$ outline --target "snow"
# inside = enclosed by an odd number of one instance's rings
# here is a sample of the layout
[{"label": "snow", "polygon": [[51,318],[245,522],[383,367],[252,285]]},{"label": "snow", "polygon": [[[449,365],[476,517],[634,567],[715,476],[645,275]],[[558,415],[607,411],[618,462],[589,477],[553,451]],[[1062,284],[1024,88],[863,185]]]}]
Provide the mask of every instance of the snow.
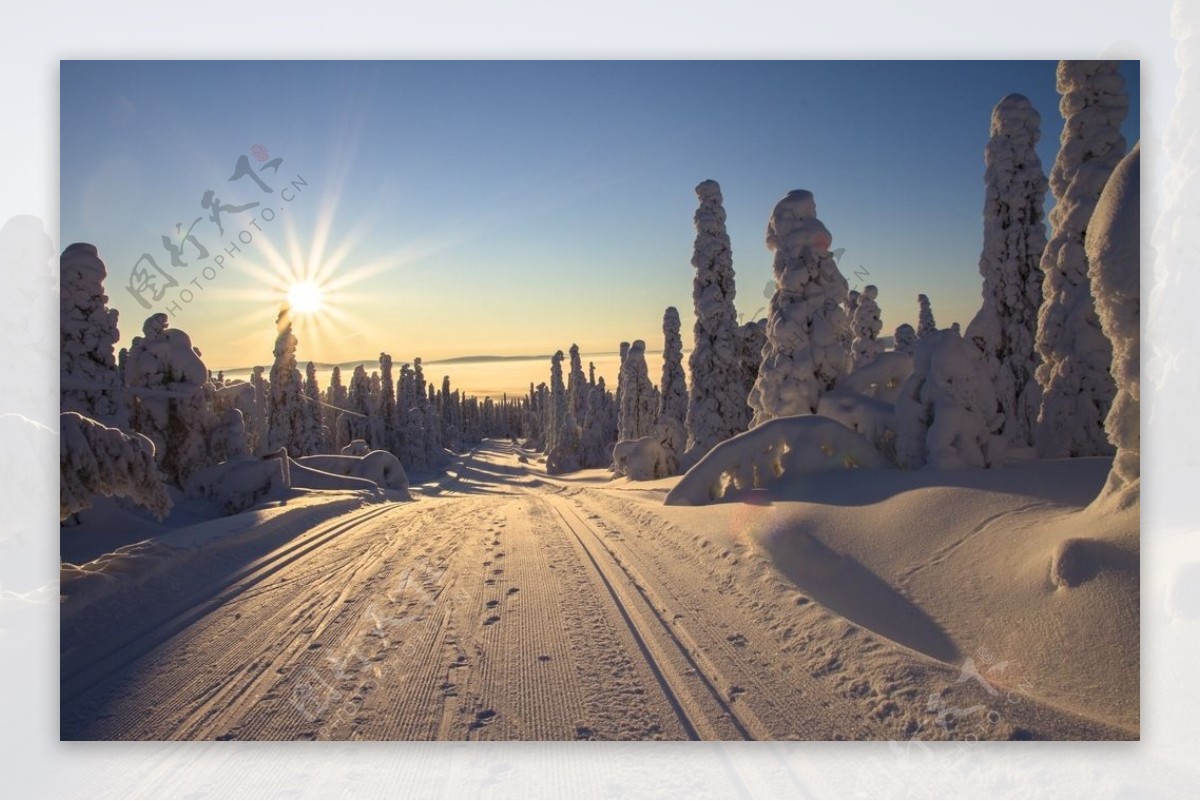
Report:
[{"label": "snow", "polygon": [[659,405],[656,391],[649,378],[645,355],[645,342],[637,339],[632,344],[623,363],[621,379],[622,391],[617,433],[617,440],[633,440],[653,434],[658,416],[657,410]]},{"label": "snow", "polygon": [[855,370],[838,382],[837,389],[858,393],[893,405],[899,397],[904,384],[913,373],[913,355],[903,351],[897,350],[880,354],[868,364]]},{"label": "snow", "polygon": [[663,364],[660,385],[660,403],[658,413],[659,418],[668,417],[682,424],[686,422],[688,403],[687,389],[682,360],[682,342],[680,334],[680,320],[678,310],[669,306],[664,313],[663,324],[664,343]]},{"label": "snow", "polygon": [[189,498],[205,500],[223,515],[237,514],[268,499],[282,497],[291,486],[291,480],[284,470],[282,462],[278,459],[243,456],[233,458],[200,470],[190,478],[186,487],[186,494]]},{"label": "snow", "polygon": [[908,322],[896,327],[893,338],[895,351],[911,356],[915,351],[917,340],[917,335],[915,330]]},{"label": "snow", "polygon": [[918,338],[924,338],[935,333],[939,330],[932,312],[931,302],[927,295],[923,294],[918,294],[919,314],[917,333]]},{"label": "snow", "polygon": [[1112,373],[1116,387],[1116,394],[1105,422],[1105,430],[1117,453],[1102,498],[1114,496],[1121,507],[1135,505],[1140,496],[1140,142],[1117,166],[1106,185],[1088,226],[1086,248],[1095,306],[1104,333],[1113,345]]},{"label": "snow", "polygon": [[1020,448],[1031,446],[1039,412],[1041,388],[1035,377],[1038,359],[1034,346],[1044,277],[1040,265],[1046,244],[1043,205],[1048,185],[1035,147],[1040,138],[1040,116],[1024,95],[1012,94],[1002,99],[992,111],[991,136],[985,150],[985,186],[983,247],[979,267],[983,280],[981,308],[967,328],[965,338],[975,344],[984,355],[1000,408],[1004,415],[1002,432],[1009,445]]},{"label": "snow", "polygon": [[848,369],[848,323],[842,304],[848,295],[848,286],[829,250],[831,235],[817,217],[813,194],[805,190],[793,190],[775,206],[768,224],[766,245],[774,254],[775,292],[770,301],[766,343],[762,352],[762,364],[748,403],[754,412],[753,427],[776,417],[815,413],[820,399]]},{"label": "snow", "polygon": [[744,430],[750,420],[741,379],[742,373],[737,336],[737,316],[734,304],[736,292],[730,240],[726,228],[726,217],[720,185],[715,181],[706,179],[695,188],[700,204],[694,216],[696,234],[691,264],[694,268],[693,299],[696,319],[693,334],[693,349],[689,356],[689,400],[686,423],[688,438],[686,462],[693,463],[719,442]]},{"label": "snow", "polygon": [[324,472],[342,476],[349,476],[367,480],[384,489],[406,492],[409,488],[408,478],[398,458],[388,451],[374,450],[361,455],[318,455],[302,457],[294,461],[305,467]]},{"label": "snow", "polygon": [[1103,428],[1115,390],[1110,371],[1112,356],[1111,344],[1101,329],[1092,298],[1084,239],[1090,219],[1109,175],[1124,155],[1126,143],[1119,129],[1128,112],[1128,99],[1115,61],[1060,61],[1057,75],[1064,125],[1049,183],[1056,202],[1049,216],[1054,233],[1045,250],[1040,269],[1045,274],[1036,345],[1042,363],[1037,367],[1037,379],[1043,390],[1035,440],[1041,456],[1048,458],[1105,454],[1113,452]]},{"label": "snow", "polygon": [[833,469],[862,468],[879,468],[887,466],[883,456],[863,437],[834,420],[816,415],[801,415],[773,419],[720,444],[686,473],[666,497],[666,505],[703,505],[722,498],[730,491],[769,488],[785,480],[794,480],[794,474]]}]

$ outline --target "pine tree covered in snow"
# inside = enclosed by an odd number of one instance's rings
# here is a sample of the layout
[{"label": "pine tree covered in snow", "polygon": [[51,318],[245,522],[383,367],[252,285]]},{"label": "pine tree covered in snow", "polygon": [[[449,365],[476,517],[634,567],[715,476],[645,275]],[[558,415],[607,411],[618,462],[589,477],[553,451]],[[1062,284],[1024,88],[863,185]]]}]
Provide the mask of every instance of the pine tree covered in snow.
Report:
[{"label": "pine tree covered in snow", "polygon": [[624,366],[630,347],[630,342],[621,341],[619,345],[618,377],[615,398],[616,408],[619,410],[622,400],[623,390],[623,386],[622,382],[624,373]]},{"label": "pine tree covered in snow", "polygon": [[167,481],[181,487],[193,473],[213,462],[208,439],[209,428],[214,424],[206,392],[208,371],[192,346],[189,336],[180,330],[168,330],[168,315],[160,313],[147,318],[143,326],[143,336],[134,338],[126,360],[125,379],[133,398],[130,420],[133,429],[145,435],[154,443],[155,455]]},{"label": "pine tree covered in snow", "polygon": [[304,393],[305,408],[307,413],[306,432],[306,442],[312,446],[313,451],[302,455],[308,455],[325,452],[329,447],[326,441],[326,435],[320,389],[317,378],[315,364],[310,361],[306,366]]},{"label": "pine tree covered in snow", "polygon": [[919,312],[917,334],[918,338],[921,339],[937,332],[938,330],[932,310],[930,300],[926,294],[918,294]]},{"label": "pine tree covered in snow", "polygon": [[623,388],[618,420],[617,440],[631,440],[650,435],[654,432],[658,413],[658,406],[655,389],[649,377],[645,356],[645,343],[641,340],[637,340],[632,343],[625,360],[621,378]]},{"label": "pine tree covered in snow", "polygon": [[1138,502],[1140,494],[1140,234],[1140,147],[1139,143],[1117,166],[1104,189],[1088,227],[1086,243],[1091,283],[1096,309],[1104,332],[1113,345],[1112,372],[1116,386],[1116,394],[1105,422],[1107,436],[1117,451],[1103,496],[1114,496],[1122,506]]},{"label": "pine tree covered in snow", "polygon": [[581,436],[581,466],[585,468],[607,467],[611,461],[611,450],[614,443],[614,432],[608,396],[602,378],[599,383],[589,391]]},{"label": "pine tree covered in snow", "polygon": [[992,112],[989,142],[985,150],[985,194],[983,247],[979,268],[983,278],[983,306],[966,329],[966,339],[976,345],[984,355],[1004,418],[1004,435],[1010,445],[1020,448],[1032,445],[1040,401],[1040,389],[1035,376],[1038,358],[1035,348],[1038,312],[1041,305],[1043,276],[1040,265],[1046,243],[1043,204],[1048,185],[1035,147],[1040,138],[1040,116],[1025,96],[1013,94],[1001,99]]},{"label": "pine tree covered in snow", "polygon": [[687,389],[682,360],[682,341],[680,332],[681,324],[678,310],[669,306],[664,313],[663,326],[664,340],[663,363],[660,387],[660,401],[659,416],[677,420],[682,426],[686,421],[688,402]]},{"label": "pine tree covered in snow", "polygon": [[[269,385],[264,375],[264,368],[260,366],[253,367],[250,383],[253,388],[253,399],[251,419],[247,421],[248,438],[252,454],[260,455],[267,452],[269,427],[268,423]],[[248,410],[243,408],[243,415]]]},{"label": "pine tree covered in snow", "polygon": [[567,399],[563,376],[562,363],[564,359],[564,355],[560,349],[551,358],[551,377],[549,401],[547,412],[545,453],[549,453],[553,451],[557,443],[559,432],[566,419]]},{"label": "pine tree covered in snow", "polygon": [[1043,390],[1036,434],[1038,453],[1047,458],[1100,455],[1113,452],[1102,428],[1116,390],[1111,373],[1112,346],[1101,330],[1091,294],[1087,257],[1084,245],[1088,224],[1107,179],[1125,153],[1125,141],[1119,129],[1128,112],[1128,98],[1115,61],[1060,61],[1057,80],[1064,126],[1049,183],[1056,202],[1049,216],[1054,231],[1040,264],[1044,275],[1043,300],[1038,319],[1037,351],[1042,359],[1036,373]]},{"label": "pine tree covered in snow", "polygon": [[694,217],[696,233],[692,263],[694,269],[693,296],[695,315],[693,349],[689,357],[689,402],[686,423],[688,438],[686,463],[694,463],[718,443],[745,430],[748,423],[748,410],[741,380],[742,375],[736,331],[737,317],[734,302],[736,291],[730,240],[726,228],[726,218],[720,186],[716,181],[706,180],[696,187],[699,205]]},{"label": "pine tree covered in snow", "polygon": [[1002,438],[994,435],[1002,423],[992,386],[981,353],[953,331],[948,329],[923,337],[917,346],[913,373],[903,386],[895,406],[897,460],[902,467],[916,468],[928,465],[936,469],[982,468],[1000,465],[1004,449]]},{"label": "pine tree covered in snow", "polygon": [[293,457],[313,452],[311,444],[307,439],[309,432],[301,378],[297,365],[296,354],[297,340],[293,333],[289,307],[284,306],[280,311],[276,321],[278,333],[274,350],[274,360],[270,375],[270,387],[267,418],[269,422],[268,451],[286,448]]},{"label": "pine tree covered in snow", "polygon": [[914,355],[917,342],[917,336],[916,332],[910,324],[905,323],[897,327],[893,335],[894,345],[894,350],[910,355]]},{"label": "pine tree covered in snow", "polygon": [[882,325],[879,306],[877,302],[878,290],[875,285],[867,285],[861,295],[852,317],[853,340],[851,346],[851,369],[857,369],[870,363],[884,349],[878,338]]},{"label": "pine tree covered in snow", "polygon": [[746,322],[737,329],[742,376],[742,384],[747,400],[747,417],[752,417],[753,411],[749,405],[748,399],[757,380],[762,360],[762,353],[767,341],[766,333],[767,325],[766,318],[755,321]]},{"label": "pine tree covered in snow", "polygon": [[92,244],[76,243],[64,250],[60,258],[60,357],[61,411],[76,411],[88,418],[123,426],[125,413],[121,378],[118,372],[114,346],[119,339],[117,310],[108,308],[103,286],[107,268]]},{"label": "pine tree covered in snow", "polygon": [[161,520],[171,508],[171,502],[162,483],[155,459],[154,446],[146,436],[131,435],[74,412],[60,414],[60,520],[89,507],[94,496],[125,497],[148,509]]},{"label": "pine tree covered in snow", "polygon": [[775,292],[770,301],[766,343],[759,375],[748,400],[754,412],[754,427],[776,417],[816,413],[820,398],[846,371],[848,359],[844,335],[848,324],[842,304],[848,295],[848,286],[829,250],[832,236],[816,216],[816,208],[812,193],[795,189],[777,204],[768,223],[766,246],[774,252]]},{"label": "pine tree covered in snow", "polygon": [[574,414],[577,420],[582,418],[587,399],[587,380],[583,371],[578,344],[572,344],[569,350],[569,359],[570,369],[567,381],[568,406]]},{"label": "pine tree covered in snow", "polygon": [[392,368],[393,364],[391,356],[386,353],[381,353],[379,358],[380,364],[380,400],[378,417],[380,421],[380,437],[374,447],[395,452],[397,446],[395,433],[396,417],[396,409],[395,386],[392,375]]}]

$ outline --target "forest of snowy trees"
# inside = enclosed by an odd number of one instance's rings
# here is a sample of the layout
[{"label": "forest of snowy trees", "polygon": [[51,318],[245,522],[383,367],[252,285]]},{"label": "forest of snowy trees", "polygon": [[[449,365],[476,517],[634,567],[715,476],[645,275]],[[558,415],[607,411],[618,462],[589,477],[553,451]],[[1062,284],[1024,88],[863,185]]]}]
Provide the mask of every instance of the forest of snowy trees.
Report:
[{"label": "forest of snowy trees", "polygon": [[[344,379],[338,367],[323,389],[310,362],[302,372],[288,309],[280,310],[272,364],[244,382],[211,375],[186,334],[169,328],[165,314],[148,318],[129,349],[116,354],[117,322],[104,294],[105,267],[93,245],[74,244],[62,253],[62,517],[66,519],[97,495],[121,495],[162,515],[170,504],[164,486],[209,498],[228,511],[244,508],[275,486],[337,486],[317,473],[404,490],[408,474],[435,474],[457,452],[486,437],[517,438],[543,454],[550,475],[602,467],[640,481],[695,471],[707,479],[682,483],[673,496],[701,503],[730,487],[761,486],[790,466],[818,467],[989,468],[1024,459],[1119,454],[1110,485],[1130,503],[1137,500],[1138,292],[1136,149],[1130,155],[1118,130],[1129,106],[1115,62],[1061,62],[1057,70],[1063,123],[1058,157],[1048,180],[1036,153],[1042,118],[1025,97],[1009,94],[995,105],[985,154],[980,310],[965,330],[938,327],[928,295],[916,296],[916,323],[897,326],[890,351],[884,346],[878,288],[851,289],[831,252],[832,234],[818,216],[814,192],[790,190],[768,214],[766,238],[776,284],[766,319],[738,325],[733,258],[720,185],[709,179],[696,186],[693,345],[685,369],[679,310],[666,308],[662,319],[663,370],[656,384],[646,365],[646,341],[622,342],[616,387],[610,389],[574,345],[550,358],[549,379],[519,398],[478,399],[426,380],[420,358],[396,366],[388,353]],[[1043,209],[1047,189],[1054,194],[1048,241]],[[820,416],[811,423],[767,425],[771,420]],[[352,461],[308,460],[332,454]]]}]

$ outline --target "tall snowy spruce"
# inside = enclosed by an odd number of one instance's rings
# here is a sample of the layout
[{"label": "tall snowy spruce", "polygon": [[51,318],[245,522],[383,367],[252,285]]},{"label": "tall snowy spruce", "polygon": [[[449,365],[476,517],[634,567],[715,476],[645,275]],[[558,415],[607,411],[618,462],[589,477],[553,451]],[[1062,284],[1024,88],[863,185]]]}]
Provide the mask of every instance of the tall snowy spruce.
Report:
[{"label": "tall snowy spruce", "polygon": [[745,430],[748,422],[748,411],[742,385],[736,313],[734,306],[735,286],[730,239],[726,230],[726,218],[721,191],[717,181],[706,180],[695,188],[700,203],[694,217],[696,233],[692,263],[694,269],[693,296],[695,316],[693,349],[689,357],[690,388],[686,425],[688,438],[686,464],[694,463],[717,444]]},{"label": "tall snowy spruce", "polygon": [[917,333],[918,338],[924,338],[939,331],[932,311],[930,299],[924,294],[918,294],[919,311]]},{"label": "tall snowy spruce", "polygon": [[966,330],[965,337],[982,351],[1004,420],[1002,432],[1009,445],[1019,448],[1032,446],[1042,391],[1035,377],[1038,361],[1035,345],[1038,313],[1042,303],[1043,274],[1040,265],[1046,245],[1043,206],[1047,183],[1035,146],[1040,138],[1040,116],[1026,97],[1015,93],[1001,99],[992,112],[989,142],[985,149],[985,193],[983,246],[979,267],[983,279],[982,306]]},{"label": "tall snowy spruce", "polygon": [[1115,61],[1060,61],[1057,80],[1064,126],[1049,183],[1056,202],[1049,216],[1054,231],[1041,262],[1044,280],[1036,346],[1042,362],[1036,370],[1042,393],[1036,439],[1039,454],[1046,458],[1101,455],[1113,452],[1104,432],[1104,422],[1116,391],[1111,374],[1112,346],[1102,330],[1092,299],[1085,242],[1088,225],[1102,191],[1113,169],[1125,154],[1126,143],[1119,129],[1128,112],[1128,98]]},{"label": "tall snowy spruce", "polygon": [[268,450],[273,451],[284,447],[292,457],[304,454],[310,445],[305,439],[309,431],[301,378],[297,365],[296,354],[297,340],[293,333],[289,307],[285,305],[280,310],[276,323],[278,333],[274,349],[274,361],[271,369],[268,408]]},{"label": "tall snowy spruce", "polygon": [[618,422],[617,441],[632,440],[654,434],[657,416],[657,401],[655,389],[649,377],[645,356],[645,343],[641,340],[637,340],[632,343],[625,360],[622,372],[622,394]]},{"label": "tall snowy spruce", "polygon": [[1108,439],[1117,452],[1101,499],[1113,499],[1121,508],[1137,503],[1140,496],[1140,277],[1139,235],[1140,215],[1140,147],[1139,143],[1117,166],[1103,191],[1089,225],[1086,242],[1090,278],[1096,308],[1102,328],[1113,347],[1112,373],[1116,387],[1116,394],[1105,422]]},{"label": "tall snowy spruce", "polygon": [[897,327],[893,336],[895,351],[909,355],[913,355],[918,341],[916,332],[910,324],[904,323]]},{"label": "tall snowy spruce", "polygon": [[817,413],[820,396],[833,387],[838,378],[846,373],[848,360],[845,335],[848,323],[843,305],[848,293],[848,285],[829,250],[833,237],[817,217],[813,194],[805,190],[793,190],[775,206],[767,227],[766,245],[774,254],[775,293],[770,300],[766,342],[759,374],[748,401],[754,412],[753,427],[777,417]]},{"label": "tall snowy spruce", "polygon": [[682,342],[680,333],[681,323],[677,308],[669,307],[665,311],[663,321],[664,345],[662,374],[661,372],[659,417],[668,417],[677,421],[682,425],[686,423],[688,400],[686,381],[682,361]]},{"label": "tall snowy spruce", "polygon": [[65,249],[60,258],[60,355],[61,412],[75,411],[87,417],[112,425],[125,426],[123,391],[115,354],[115,345],[119,339],[117,310],[109,308],[103,285],[107,270],[95,246],[87,243],[75,243]]}]

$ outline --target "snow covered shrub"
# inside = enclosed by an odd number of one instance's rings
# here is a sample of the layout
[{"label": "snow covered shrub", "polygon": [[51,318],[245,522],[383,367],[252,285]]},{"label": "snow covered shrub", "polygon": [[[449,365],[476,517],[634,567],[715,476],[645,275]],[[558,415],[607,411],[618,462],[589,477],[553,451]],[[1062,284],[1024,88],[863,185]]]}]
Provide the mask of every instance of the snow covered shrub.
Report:
[{"label": "snow covered shrub", "polygon": [[1057,80],[1064,123],[1059,150],[1049,181],[1056,203],[1049,216],[1054,231],[1041,263],[1044,280],[1036,346],[1041,359],[1036,375],[1043,390],[1035,440],[1040,454],[1046,458],[1101,455],[1113,452],[1104,432],[1104,422],[1116,391],[1110,372],[1113,348],[1101,329],[1092,298],[1085,241],[1089,221],[1110,174],[1125,153],[1125,141],[1119,130],[1128,110],[1128,99],[1115,61],[1060,61]]},{"label": "snow covered shrub", "polygon": [[267,450],[286,447],[292,455],[314,454],[318,448],[319,429],[314,430],[309,410],[305,401],[303,384],[296,360],[297,340],[293,333],[289,307],[285,306],[280,310],[276,323],[278,333],[274,351],[274,361],[270,374],[270,388],[268,396],[267,413],[269,428]]},{"label": "snow covered shrub", "polygon": [[1116,387],[1116,394],[1105,422],[1108,439],[1116,449],[1116,456],[1101,498],[1115,497],[1122,507],[1137,503],[1140,497],[1140,258],[1139,254],[1140,194],[1140,142],[1114,170],[1101,196],[1088,228],[1086,244],[1094,302],[1103,331],[1113,347],[1112,372]]},{"label": "snow covered shrub", "polygon": [[60,521],[90,506],[93,496],[124,497],[148,509],[160,520],[165,517],[172,505],[161,480],[155,459],[153,442],[143,435],[131,435],[74,412],[60,414]]},{"label": "snow covered shrub", "polygon": [[276,458],[236,457],[202,469],[191,476],[186,487],[187,497],[207,500],[224,515],[237,514],[271,497],[280,497],[290,486],[290,479],[282,461]]},{"label": "snow covered shrub", "polygon": [[666,477],[673,474],[670,469],[668,456],[664,451],[662,444],[657,436],[647,436],[635,439],[620,441],[614,445],[612,458],[614,472],[620,476],[626,476],[632,480],[638,481],[651,480]]},{"label": "snow covered shrub", "polygon": [[582,431],[576,420],[575,413],[568,402],[565,417],[559,429],[553,446],[547,454],[546,469],[548,474],[557,475],[577,471],[583,467],[583,452]]},{"label": "snow covered shrub", "polygon": [[919,313],[917,333],[918,339],[922,339],[937,332],[938,330],[932,310],[930,301],[927,295],[919,293],[918,297],[919,309]]},{"label": "snow covered shrub", "polygon": [[774,253],[775,292],[770,301],[766,343],[759,374],[748,401],[755,414],[751,425],[757,426],[775,417],[815,413],[822,393],[829,390],[847,370],[848,356],[846,348],[847,320],[842,304],[849,290],[829,250],[832,236],[816,215],[816,206],[811,192],[795,189],[777,204],[768,223],[766,244]]},{"label": "snow covered shrub", "polygon": [[894,334],[894,351],[912,356],[915,351],[917,340],[917,336],[916,332],[910,324],[905,323],[896,328]]},{"label": "snow covered shrub", "polygon": [[898,351],[880,353],[873,361],[844,377],[837,385],[837,389],[857,393],[884,402],[894,404],[898,398],[903,386],[913,371],[913,358],[909,354]]},{"label": "snow covered shrub", "polygon": [[749,419],[736,334],[737,318],[734,302],[736,291],[730,240],[726,228],[726,218],[720,186],[716,181],[705,180],[695,188],[700,203],[694,217],[696,233],[692,263],[694,268],[693,299],[696,319],[694,327],[693,349],[689,357],[689,398],[686,425],[688,436],[688,459],[695,461],[717,443],[746,429]]},{"label": "snow covered shrub", "polygon": [[865,438],[832,419],[812,414],[775,418],[720,444],[688,471],[666,497],[665,505],[703,505],[720,499],[731,489],[767,489],[782,486],[799,474],[830,469],[888,467],[887,461]]},{"label": "snow covered shrub", "polygon": [[1003,458],[1004,446],[1002,438],[994,435],[1001,423],[993,389],[979,352],[952,330],[947,329],[925,337],[918,346],[913,373],[904,385],[895,406],[897,460],[901,467],[916,468],[926,465],[938,469],[979,468],[997,466]]},{"label": "snow covered shrub", "polygon": [[966,339],[976,345],[983,355],[1003,416],[1003,433],[1010,446],[1021,448],[1032,445],[1042,390],[1035,377],[1038,360],[1035,345],[1038,312],[1042,301],[1043,274],[1039,265],[1046,245],[1043,206],[1047,183],[1035,146],[1040,138],[1040,117],[1026,97],[1015,93],[1002,99],[992,111],[990,140],[985,150],[984,238],[979,267],[983,280],[981,308],[966,329]]},{"label": "snow covered shrub", "polygon": [[294,461],[307,468],[340,476],[349,476],[370,481],[382,488],[406,492],[409,487],[407,476],[399,459],[389,452],[375,449],[360,456],[342,455],[319,455],[302,457]]}]

